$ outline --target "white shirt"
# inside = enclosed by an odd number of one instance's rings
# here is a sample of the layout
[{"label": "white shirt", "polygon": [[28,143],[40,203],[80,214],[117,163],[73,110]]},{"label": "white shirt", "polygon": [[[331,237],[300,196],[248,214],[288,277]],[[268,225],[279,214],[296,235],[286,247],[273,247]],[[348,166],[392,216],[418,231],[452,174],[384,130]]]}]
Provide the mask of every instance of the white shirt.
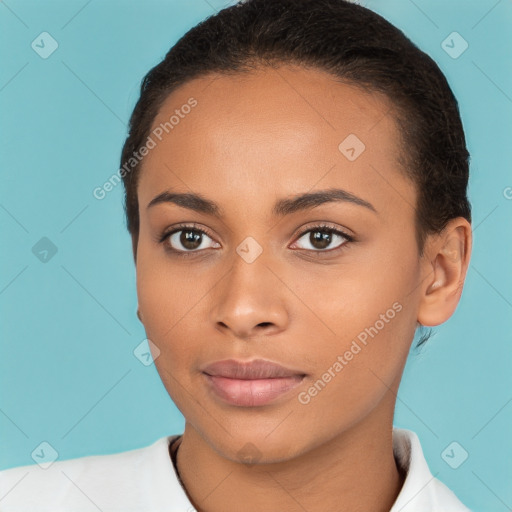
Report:
[{"label": "white shirt", "polygon": [[[37,464],[0,471],[0,512],[191,512],[195,511],[179,481],[169,454],[168,446],[177,436],[167,436],[159,439],[149,446],[110,455],[95,455],[54,462],[44,470]],[[404,468],[406,475],[404,484],[390,512],[470,512],[447,486],[432,476],[427,464],[417,435],[411,430],[393,428],[393,448],[397,462]]]}]

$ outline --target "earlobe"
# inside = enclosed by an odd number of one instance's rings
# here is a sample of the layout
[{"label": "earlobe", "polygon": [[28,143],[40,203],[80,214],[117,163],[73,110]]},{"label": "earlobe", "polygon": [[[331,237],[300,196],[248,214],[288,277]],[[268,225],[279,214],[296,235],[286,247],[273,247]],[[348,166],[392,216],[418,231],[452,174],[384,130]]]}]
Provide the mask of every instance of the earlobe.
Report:
[{"label": "earlobe", "polygon": [[425,326],[434,326],[442,324],[451,317],[459,303],[469,263],[471,248],[471,226],[466,219],[460,217],[452,220],[442,232],[430,240],[430,245],[428,249],[430,257],[426,260],[422,272],[424,276],[424,285],[418,311],[418,322]]},{"label": "earlobe", "polygon": [[141,322],[142,324],[143,322],[142,315],[141,315],[139,307],[137,309],[137,313],[136,313],[138,318]]}]

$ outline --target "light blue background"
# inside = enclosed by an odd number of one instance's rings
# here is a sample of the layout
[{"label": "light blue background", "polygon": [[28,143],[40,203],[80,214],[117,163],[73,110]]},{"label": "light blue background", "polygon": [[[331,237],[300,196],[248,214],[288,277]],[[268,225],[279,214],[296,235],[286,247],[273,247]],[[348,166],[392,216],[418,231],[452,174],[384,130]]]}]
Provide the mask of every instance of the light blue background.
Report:
[{"label": "light blue background", "polygon": [[[0,85],[2,172],[0,219],[2,238],[0,286],[1,327],[0,388],[0,469],[33,463],[30,453],[44,440],[56,448],[60,459],[121,451],[148,445],[161,436],[182,432],[184,422],[160,381],[154,366],[143,366],[132,352],[146,336],[136,317],[135,277],[130,242],[124,223],[121,185],[99,202],[91,193],[117,171],[128,118],[137,98],[140,81],[184,32],[225,4],[217,0],[157,1],[9,1],[0,5],[1,57]],[[395,426],[413,429],[419,436],[432,472],[474,510],[503,512],[512,506],[512,339],[510,323],[512,316],[511,228],[512,200],[505,198],[505,189],[512,186],[511,163],[512,66],[510,26],[512,22],[511,1],[372,0],[365,3],[391,21],[440,64],[458,98],[471,154],[470,198],[473,208],[474,249],[462,299],[454,316],[442,326],[419,353],[412,349],[398,397]],[[456,471],[447,465],[440,454],[454,440],[469,453],[469,457]],[[60,46],[48,59],[42,59],[30,46],[42,31],[49,32]],[[452,59],[440,45],[455,30],[470,44],[460,58]],[[58,249],[54,257],[44,264],[31,251],[41,237],[48,237]]]}]

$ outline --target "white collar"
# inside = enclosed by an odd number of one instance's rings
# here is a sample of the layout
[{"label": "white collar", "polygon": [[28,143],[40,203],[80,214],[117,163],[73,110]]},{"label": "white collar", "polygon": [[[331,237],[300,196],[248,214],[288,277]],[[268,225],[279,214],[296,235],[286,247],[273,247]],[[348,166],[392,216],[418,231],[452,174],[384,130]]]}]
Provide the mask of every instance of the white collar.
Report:
[{"label": "white collar", "polygon": [[[16,512],[31,510],[45,512],[90,511],[100,509],[113,511],[140,510],[158,512],[169,510],[176,512],[190,512],[194,509],[179,481],[169,454],[169,443],[179,435],[161,437],[149,446],[115,454],[90,456],[56,462],[44,470],[37,465],[23,466],[0,472],[0,510]],[[397,463],[404,469],[406,476],[403,486],[390,512],[472,512],[460,502],[452,491],[432,475],[426,461],[417,435],[409,430],[393,428],[393,449]],[[93,495],[94,503],[83,496]]]},{"label": "white collar", "polygon": [[432,475],[423,453],[419,439],[416,433],[410,430],[394,427],[393,432],[393,449],[397,463],[406,471],[406,477],[401,490],[390,511],[391,512],[434,512],[442,510],[444,512],[472,512],[463,505],[452,491],[444,484]]}]

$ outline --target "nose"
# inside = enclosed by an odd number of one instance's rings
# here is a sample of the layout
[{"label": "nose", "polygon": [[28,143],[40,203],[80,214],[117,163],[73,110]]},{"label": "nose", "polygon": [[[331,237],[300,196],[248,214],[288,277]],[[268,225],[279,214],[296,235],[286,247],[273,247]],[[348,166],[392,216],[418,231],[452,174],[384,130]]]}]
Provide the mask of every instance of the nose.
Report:
[{"label": "nose", "polygon": [[232,336],[244,339],[265,335],[274,335],[286,329],[289,317],[285,303],[285,296],[284,285],[268,267],[261,256],[255,261],[249,264],[241,258],[237,257],[230,272],[216,288],[212,318],[216,328],[225,334],[230,330]]}]

